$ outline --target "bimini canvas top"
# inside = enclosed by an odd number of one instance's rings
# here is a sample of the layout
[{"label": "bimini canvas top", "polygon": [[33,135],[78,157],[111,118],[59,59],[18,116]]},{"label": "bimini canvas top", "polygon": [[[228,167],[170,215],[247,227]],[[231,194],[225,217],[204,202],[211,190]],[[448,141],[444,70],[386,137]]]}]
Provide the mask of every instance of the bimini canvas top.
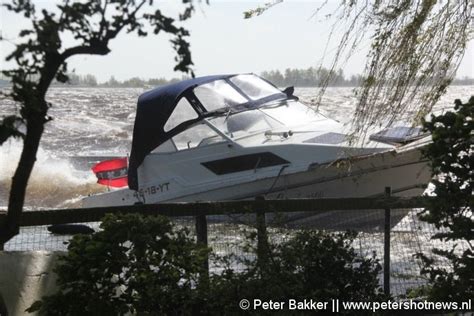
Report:
[{"label": "bimini canvas top", "polygon": [[[270,101],[287,98],[287,96],[270,83],[254,74],[244,74],[240,75],[218,75],[195,78],[159,87],[141,95],[138,100],[128,175],[128,182],[131,189],[138,190],[137,170],[147,155],[164,142],[187,129],[204,118],[217,115],[225,115],[225,113],[250,109]],[[192,115],[182,116],[177,116],[175,112],[184,107],[188,107]]]}]

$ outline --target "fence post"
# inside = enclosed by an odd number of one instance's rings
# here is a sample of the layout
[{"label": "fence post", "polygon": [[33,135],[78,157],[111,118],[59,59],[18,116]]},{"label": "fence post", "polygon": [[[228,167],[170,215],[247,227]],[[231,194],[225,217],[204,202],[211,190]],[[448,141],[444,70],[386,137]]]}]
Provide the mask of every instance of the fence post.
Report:
[{"label": "fence post", "polygon": [[[384,292],[386,295],[390,295],[390,243],[391,221],[391,212],[390,208],[386,208],[384,213],[384,269],[383,273],[384,277]],[[385,187],[385,197],[391,197],[391,187]]]},{"label": "fence post", "polygon": [[[195,225],[196,231],[197,243],[203,246],[207,247],[208,245],[208,240],[207,221],[206,216],[207,215],[204,214],[196,216],[196,221]],[[208,279],[209,273],[209,259],[207,253],[205,259],[203,268],[205,273],[204,278]]]},{"label": "fence post", "polygon": [[257,236],[257,254],[258,264],[264,267],[268,261],[269,251],[268,239],[266,227],[265,210],[265,198],[262,196],[257,196],[255,200],[260,201],[258,208],[256,211]]}]

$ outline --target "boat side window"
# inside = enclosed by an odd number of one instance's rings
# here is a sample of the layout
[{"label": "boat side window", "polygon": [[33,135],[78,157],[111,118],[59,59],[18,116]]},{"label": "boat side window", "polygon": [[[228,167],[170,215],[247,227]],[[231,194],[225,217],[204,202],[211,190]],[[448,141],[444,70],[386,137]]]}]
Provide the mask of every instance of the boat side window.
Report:
[{"label": "boat side window", "polygon": [[248,100],[224,80],[217,80],[212,82],[198,86],[193,91],[196,96],[199,100],[202,105],[210,112],[221,108],[230,107],[247,102]]},{"label": "boat side window", "polygon": [[178,103],[164,126],[164,131],[167,132],[174,128],[183,122],[194,119],[199,118],[197,113],[185,97],[182,97]]},{"label": "boat side window", "polygon": [[223,137],[217,133],[204,123],[199,123],[177,135],[172,139],[178,150],[191,149],[189,148],[201,147],[225,141]]},{"label": "boat side window", "polygon": [[277,94],[281,92],[269,83],[254,75],[239,75],[230,78],[230,81],[234,84],[240,89],[249,97],[253,100],[257,100],[271,95]]}]

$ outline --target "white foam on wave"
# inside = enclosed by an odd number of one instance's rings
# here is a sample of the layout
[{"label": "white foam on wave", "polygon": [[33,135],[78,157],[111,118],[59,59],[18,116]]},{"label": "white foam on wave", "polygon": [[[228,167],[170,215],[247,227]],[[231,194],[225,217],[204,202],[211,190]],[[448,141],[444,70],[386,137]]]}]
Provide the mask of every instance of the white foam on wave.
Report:
[{"label": "white foam on wave", "polygon": [[[32,172],[28,185],[25,205],[34,208],[57,207],[71,207],[78,206],[80,197],[93,193],[103,191],[103,187],[96,184],[96,179],[92,172],[76,170],[67,159],[55,158],[40,148],[37,155],[37,159]],[[22,148],[22,143],[17,140],[5,142],[0,148],[0,205],[4,206],[8,204],[8,198],[11,184],[11,180],[17,167]]]}]

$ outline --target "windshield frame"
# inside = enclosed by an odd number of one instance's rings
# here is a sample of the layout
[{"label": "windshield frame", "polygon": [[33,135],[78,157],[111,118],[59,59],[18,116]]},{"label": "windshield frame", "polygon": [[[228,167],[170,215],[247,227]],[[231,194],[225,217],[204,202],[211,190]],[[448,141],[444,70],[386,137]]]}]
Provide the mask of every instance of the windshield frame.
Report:
[{"label": "windshield frame", "polygon": [[[197,86],[193,88],[191,92],[194,103],[199,103],[199,107],[204,110],[203,117],[208,117],[214,115],[220,115],[223,113],[227,114],[229,110],[233,113],[237,113],[242,111],[249,110],[256,108],[263,104],[277,100],[282,99],[280,100],[288,99],[288,97],[285,93],[281,92],[278,88],[268,81],[260,77],[253,74],[244,74],[232,76],[228,78],[219,79],[229,85],[229,87],[234,90],[247,100],[246,102],[235,104],[231,106],[224,104],[220,107],[215,108],[214,110],[208,111],[206,105],[199,98],[194,91],[196,89],[204,85]],[[253,99],[249,96],[233,82],[232,83],[231,79],[239,76],[248,76],[251,75],[274,88],[277,92],[270,94],[258,99]]]}]

